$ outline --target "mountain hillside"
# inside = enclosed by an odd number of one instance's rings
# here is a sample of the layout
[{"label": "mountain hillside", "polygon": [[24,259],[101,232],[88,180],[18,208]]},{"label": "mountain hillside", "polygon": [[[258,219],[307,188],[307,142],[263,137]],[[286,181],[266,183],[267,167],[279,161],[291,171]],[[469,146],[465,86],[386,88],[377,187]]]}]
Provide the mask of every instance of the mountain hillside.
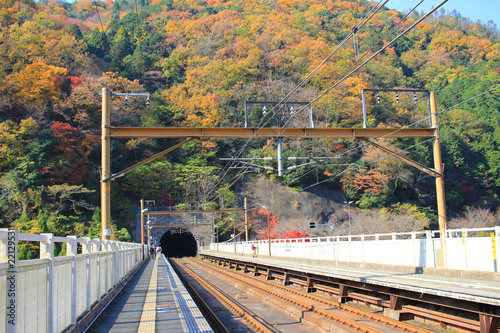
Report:
[{"label": "mountain hillside", "polygon": [[[459,216],[468,209],[496,210],[499,206],[500,172],[500,89],[500,42],[496,25],[473,22],[455,12],[436,11],[403,35],[398,36],[425,16],[421,11],[405,13],[378,7],[376,2],[343,0],[201,1],[186,0],[96,1],[0,1],[0,227],[17,226],[23,231],[99,236],[99,207],[101,89],[106,86],[114,93],[150,93],[150,97],[112,97],[112,126],[170,127],[175,126],[220,127],[244,127],[246,101],[250,126],[309,127],[309,108],[303,105],[310,102],[314,126],[338,128],[363,127],[361,89],[376,89],[366,94],[368,127],[428,127],[428,91],[436,92],[449,217]],[[367,211],[412,212],[425,215],[429,222],[417,227],[422,229],[435,221],[435,179],[361,142],[343,139],[283,140],[286,173],[281,177],[270,169],[276,169],[276,140],[211,140],[194,141],[112,182],[112,215],[116,238],[128,239],[133,207],[142,199],[154,200],[160,206],[202,205],[211,208],[237,206],[235,185],[240,172],[256,171],[228,168],[234,164],[220,158],[252,158],[253,167],[263,171],[260,176],[299,192],[318,183],[340,193],[357,208]],[[174,140],[148,138],[112,140],[112,173],[116,173],[179,142]],[[426,166],[433,167],[431,142],[410,138],[385,140],[380,143]],[[293,218],[295,212],[314,212],[313,219],[328,220],[334,206],[319,213],[309,204],[299,202],[276,216]],[[218,223],[230,228],[229,216],[220,216]],[[364,66],[357,66],[372,57]]]}]

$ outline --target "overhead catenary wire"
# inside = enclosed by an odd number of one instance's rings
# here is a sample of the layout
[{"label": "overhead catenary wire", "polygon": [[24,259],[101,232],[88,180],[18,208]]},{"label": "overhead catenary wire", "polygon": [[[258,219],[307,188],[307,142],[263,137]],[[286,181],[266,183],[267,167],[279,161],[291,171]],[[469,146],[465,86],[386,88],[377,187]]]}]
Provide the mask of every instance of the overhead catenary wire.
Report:
[{"label": "overhead catenary wire", "polygon": [[[335,85],[330,87],[326,92],[324,92],[296,112],[294,116],[301,112],[324,95],[329,91],[342,82],[360,68],[379,54],[423,20],[426,18],[441,6],[449,0],[444,0],[440,5],[425,15],[411,26],[376,53],[352,71],[346,74],[337,81]],[[362,58],[391,32],[407,17],[425,0],[422,0],[391,28],[387,33],[374,44],[370,50],[366,51],[360,59]],[[362,27],[382,6],[378,6],[376,11],[371,10],[370,13],[358,26]],[[357,29],[353,29],[349,35],[345,38],[341,44],[345,44]],[[321,63],[320,65],[324,64],[339,48],[338,46],[329,56],[326,60]],[[269,141],[270,142],[262,149],[265,150],[279,135]],[[282,128],[287,128],[287,125],[293,116],[291,116]],[[305,83],[310,78],[311,74],[300,83]],[[252,138],[251,137],[240,151],[249,143]],[[274,114],[276,106],[270,111]],[[360,61],[356,60],[351,68]],[[319,65],[313,72],[314,73],[319,69]],[[269,117],[267,121],[264,125],[272,119]],[[285,98],[289,98],[290,94]],[[263,119],[261,119],[260,125]],[[234,161],[233,163],[230,165],[234,165]],[[227,170],[225,174],[227,174]]]},{"label": "overhead catenary wire", "polygon": [[[324,63],[332,57],[352,36],[354,31],[358,31],[389,1],[387,0],[381,5],[382,0],[380,0],[369,12],[351,31],[343,40],[321,63],[308,75],[284,98],[274,106],[270,111],[271,115],[274,115],[276,109],[279,108],[279,105],[287,102],[292,95],[294,93],[310,79]],[[265,118],[262,118],[257,126],[259,130],[255,133],[253,137],[249,138],[246,142],[234,156],[232,157],[239,156],[242,154],[244,150],[251,140],[253,140],[258,131],[264,127],[267,123],[271,121],[272,117],[270,117],[262,124]],[[227,163],[225,167],[219,174],[219,179],[222,180],[227,174],[235,162]],[[273,139],[263,148],[261,152],[257,157],[261,155],[269,146],[274,140]],[[215,188],[221,181],[217,181],[214,186]]]},{"label": "overhead catenary wire", "polygon": [[[389,1],[386,0],[383,5],[379,5],[382,0],[380,0],[378,4],[374,6],[360,23],[355,26],[349,35],[345,37],[341,43],[305,78],[283,99],[277,104],[273,106],[270,112],[273,114],[275,109],[279,107],[279,104],[284,103],[284,101],[288,101],[292,94],[295,92],[309,80],[326,61],[332,57],[350,38],[352,35],[352,31],[356,30],[356,31],[363,27],[373,16],[379,10]],[[234,156],[240,156],[243,152],[245,148],[254,137],[247,139],[247,141],[241,148]],[[261,130],[273,117],[269,117],[267,121],[262,125],[264,118],[262,118],[257,126]],[[231,166],[234,165],[234,161],[225,171],[223,176],[220,178],[223,178],[228,172]],[[268,148],[266,146],[264,149]]]},{"label": "overhead catenary wire", "polygon": [[[500,88],[500,84],[496,86],[476,95],[471,97],[452,106],[446,109],[441,111],[437,111],[437,114],[441,114],[453,110],[459,106],[463,104],[490,93]],[[500,110],[492,114],[484,116],[472,122],[443,133],[444,132],[440,133],[440,137],[443,137],[459,130],[465,128],[472,126],[477,123],[485,119],[490,118],[496,115],[500,114]],[[432,138],[419,143],[409,147],[402,151],[405,151],[413,147],[424,144],[434,139]],[[325,182],[331,179],[330,178],[316,183],[309,186],[304,189],[307,189]],[[387,157],[382,157],[374,161],[369,162],[368,164],[372,164],[378,161],[386,158]],[[280,198],[272,200],[272,203],[279,200],[283,199],[285,197],[280,197]],[[308,173],[312,172],[314,170],[310,170]],[[420,120],[412,124],[420,122]],[[303,178],[300,175],[299,178]]]},{"label": "overhead catenary wire", "polygon": [[[371,56],[361,64],[340,78],[336,83],[331,86],[324,92],[311,101],[309,104],[310,105],[322,97],[355,72],[382,52],[407,33],[417,25],[438,9],[449,0],[443,0],[437,7],[433,9],[423,16],[408,28],[406,29],[392,40],[381,48],[381,49]],[[408,12],[405,16],[406,17],[418,7],[424,0],[421,0],[412,10]],[[279,135],[279,133],[275,138],[271,139],[269,143],[264,147],[264,151]],[[244,148],[254,137],[248,139],[246,144],[240,150],[238,156],[242,152]],[[399,21],[390,31],[386,33],[382,39],[390,33],[402,20]],[[221,176],[215,184],[216,187],[221,181],[222,177]],[[286,124],[287,125],[291,118],[291,116],[282,128],[287,128]],[[305,106],[300,110],[296,112],[298,113],[306,108],[308,106]],[[264,125],[272,119],[269,117],[267,121]],[[274,114],[275,107],[271,110]],[[224,175],[228,173],[229,167],[228,168]],[[356,61],[351,68],[355,65],[358,61]],[[349,38],[352,34],[352,31],[349,35]],[[262,125],[259,129],[263,129]],[[262,118],[260,124],[263,120]],[[234,164],[235,162],[231,163]]]},{"label": "overhead catenary wire", "polygon": [[97,6],[97,2],[98,1],[94,0],[94,5],[96,12],[97,13],[101,28],[101,31],[104,32],[104,28],[101,18],[100,13]]},{"label": "overhead catenary wire", "polygon": [[[380,43],[388,35],[421,4],[425,0],[422,0],[414,7],[388,31],[378,41],[374,43],[372,47],[366,51],[365,51],[363,55],[350,66],[350,71],[335,82],[335,83],[316,97],[311,100],[307,105],[301,107],[296,113],[297,114],[301,113],[308,107],[320,99],[324,96],[330,91],[341,83],[347,78],[353,74],[370,61],[390,46],[395,43],[398,39],[402,37],[439,8],[449,0],[445,0],[436,7],[422,17],[412,25],[401,33],[362,63],[356,67],[355,66],[360,60],[366,56],[368,52],[372,51],[374,47]],[[285,124],[286,125],[292,118],[291,116]],[[354,69],[351,68],[355,67]]]},{"label": "overhead catenary wire", "polygon": [[[296,114],[300,113],[310,105],[324,96],[328,92],[330,91],[363,66],[370,61],[376,56],[382,52],[396,41],[403,36],[421,22],[447,2],[449,0],[444,0],[435,8],[423,16],[417,21],[412,25],[401,33],[390,42],[382,47],[382,48],[362,63],[339,79],[336,83],[331,86],[324,92],[311,101],[308,105],[304,106],[296,112]],[[362,58],[390,33],[393,30],[421,4],[424,1],[422,0],[391,28],[380,40],[373,45],[371,49],[366,51],[360,59]],[[286,126],[292,117],[290,117],[283,128],[288,128]],[[353,68],[358,61],[357,61],[350,67]],[[276,136],[279,137],[279,134]]]},{"label": "overhead catenary wire", "polygon": [[[487,94],[491,93],[497,89],[500,89],[500,85],[496,86],[452,106],[444,110],[436,112],[439,114],[451,111],[455,109],[459,106],[463,104]],[[448,131],[440,133],[440,137],[444,137],[461,129],[469,127],[485,119],[490,118],[496,115],[500,114],[500,110],[489,115],[484,116],[474,121]],[[319,181],[302,189],[304,190],[308,189],[323,183],[330,181],[332,177],[330,177],[324,180]],[[426,143],[435,139],[430,138],[409,147],[408,147],[402,151],[406,151],[412,148]],[[318,169],[319,168],[314,168],[294,179],[293,181],[295,181]],[[280,196],[280,197],[276,199],[271,199],[271,204],[284,199],[290,195]],[[372,164],[376,163],[381,160],[382,160],[388,157],[381,157],[374,161],[369,162],[366,164]],[[339,175],[357,168],[350,168],[335,175],[334,177],[338,177]],[[275,190],[269,194],[271,194],[279,190]],[[365,146],[369,144],[364,144]]]}]

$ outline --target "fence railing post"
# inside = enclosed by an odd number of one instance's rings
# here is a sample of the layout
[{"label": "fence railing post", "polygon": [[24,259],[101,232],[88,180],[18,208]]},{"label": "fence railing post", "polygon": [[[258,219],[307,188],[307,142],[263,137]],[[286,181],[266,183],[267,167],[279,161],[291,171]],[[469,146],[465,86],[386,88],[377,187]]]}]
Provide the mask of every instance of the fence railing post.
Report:
[{"label": "fence railing post", "polygon": [[91,307],[91,275],[90,256],[91,248],[90,239],[89,237],[85,237],[83,238],[84,242],[82,242],[82,254],[84,254],[86,258],[86,276],[87,280],[86,287],[86,293],[87,297],[86,303],[87,311],[90,311]]},{"label": "fence railing post", "polygon": [[101,280],[102,276],[101,271],[101,244],[102,240],[98,239],[94,240],[94,247],[93,252],[96,253],[97,257],[97,273],[96,271],[97,280],[96,278],[97,301],[101,301]]},{"label": "fence railing post", "polygon": [[413,258],[413,263],[414,267],[418,267],[417,262],[416,245],[416,233],[415,231],[411,231],[412,248]]},{"label": "fence railing post", "polygon": [[348,235],[348,242],[349,258],[349,262],[352,262],[352,251],[351,244],[352,240],[351,235]]},{"label": "fence railing post", "polygon": [[47,288],[47,332],[50,333],[54,332],[55,320],[55,308],[54,285],[54,264],[53,260],[54,256],[54,249],[53,234],[49,233],[45,233],[41,236],[45,236],[45,241],[40,242],[40,258],[48,260]]},{"label": "fence railing post", "polygon": [[365,235],[361,235],[360,244],[361,242],[361,247],[362,261],[364,264],[365,260],[364,246],[365,240]]},{"label": "fence railing post", "polygon": [[105,291],[107,294],[110,288],[110,283],[109,279],[110,273],[110,261],[109,244],[109,240],[102,240],[105,253]]},{"label": "fence railing post", "polygon": [[117,285],[119,283],[120,279],[120,262],[119,245],[114,241],[112,242],[112,246],[114,253],[114,273],[113,286]]},{"label": "fence railing post", "polygon": [[494,234],[492,238],[493,243],[494,241],[493,247],[493,251],[494,267],[493,271],[497,274],[499,270],[498,267],[498,255],[500,252],[500,226],[495,226],[494,229]]},{"label": "fence railing post", "polygon": [[77,275],[77,236],[67,236],[71,241],[66,243],[66,251],[67,255],[73,257],[72,262],[72,293],[71,306],[71,320],[72,324],[76,324],[77,314],[77,288],[78,284]]},{"label": "fence railing post", "polygon": [[[0,262],[8,262],[7,247],[7,238],[0,238]],[[4,229],[2,230],[6,230],[8,229]]]},{"label": "fence railing post", "polygon": [[396,233],[392,233],[392,238],[391,236],[392,241],[393,257],[393,265],[396,265],[397,260],[396,257]]}]

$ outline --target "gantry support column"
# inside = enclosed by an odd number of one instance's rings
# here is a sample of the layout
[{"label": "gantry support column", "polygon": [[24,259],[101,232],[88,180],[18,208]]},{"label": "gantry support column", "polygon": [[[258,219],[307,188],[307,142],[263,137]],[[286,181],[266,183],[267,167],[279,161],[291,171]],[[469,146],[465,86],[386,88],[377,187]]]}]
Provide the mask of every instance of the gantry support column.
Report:
[{"label": "gantry support column", "polygon": [[244,200],[244,209],[245,227],[245,240],[248,241],[249,241],[248,234],[248,217],[247,202],[247,198],[245,195]]},{"label": "gantry support column", "polygon": [[430,96],[431,114],[432,126],[435,130],[435,136],[433,144],[434,169],[441,174],[436,176],[436,186],[437,206],[441,248],[441,259],[443,268],[447,268],[446,259],[445,237],[446,223],[446,211],[445,190],[443,173],[444,169],[441,157],[441,151],[439,137],[439,129],[437,115],[437,108],[436,104],[435,93],[431,91]]},{"label": "gantry support column", "polygon": [[109,240],[111,237],[111,218],[110,203],[111,199],[110,194],[110,187],[111,181],[107,179],[111,176],[110,163],[110,138],[111,134],[110,121],[110,91],[106,88],[102,88],[102,125],[101,134],[102,132],[101,141],[102,150],[101,190],[101,225],[102,239]]},{"label": "gantry support column", "polygon": [[278,176],[283,176],[283,146],[282,148],[283,143],[283,139],[282,137],[278,137],[277,140],[277,150],[278,168]]},{"label": "gantry support column", "polygon": [[140,204],[141,216],[140,214],[141,220],[141,239],[142,253],[142,257],[143,261],[145,259],[144,244],[144,200],[142,199],[140,200]]}]

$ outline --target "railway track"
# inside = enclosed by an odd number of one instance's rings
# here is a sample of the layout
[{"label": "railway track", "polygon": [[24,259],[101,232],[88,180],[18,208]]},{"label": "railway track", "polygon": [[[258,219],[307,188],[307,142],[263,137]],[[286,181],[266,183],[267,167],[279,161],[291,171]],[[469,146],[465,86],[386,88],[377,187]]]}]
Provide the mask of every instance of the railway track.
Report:
[{"label": "railway track", "polygon": [[240,305],[218,288],[205,281],[190,269],[188,268],[177,259],[168,259],[174,269],[196,302],[215,332],[230,332],[230,331],[210,308],[207,304],[186,279],[186,274],[198,282],[207,291],[234,313],[239,316],[248,327],[255,332],[269,333],[278,332],[265,322],[257,318],[251,311]]},{"label": "railway track", "polygon": [[[237,286],[249,294],[257,296],[271,305],[282,310],[292,317],[314,329],[321,332],[382,332],[386,333],[397,332],[432,332],[427,330],[350,306],[336,302],[326,298],[308,293],[251,275],[214,265],[198,259],[184,258],[185,262],[190,266],[201,268],[205,272],[209,271],[215,273],[219,278]],[[179,261],[174,259],[173,264],[176,269],[183,270],[189,274],[207,289],[215,297],[221,300],[227,298],[223,302],[246,321],[253,330],[259,332],[278,332],[272,325],[261,320],[253,321],[255,317],[221,292],[200,278],[194,272]]]}]

